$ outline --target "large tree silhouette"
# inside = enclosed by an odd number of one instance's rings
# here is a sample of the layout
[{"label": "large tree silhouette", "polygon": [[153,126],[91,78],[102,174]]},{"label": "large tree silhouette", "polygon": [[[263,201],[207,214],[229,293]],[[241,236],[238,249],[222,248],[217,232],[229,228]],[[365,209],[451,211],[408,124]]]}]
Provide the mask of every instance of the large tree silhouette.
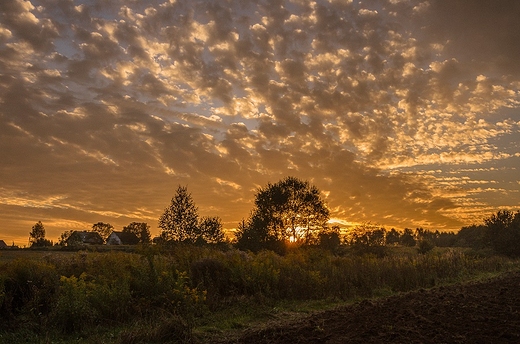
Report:
[{"label": "large tree silhouette", "polygon": [[322,198],[319,189],[307,182],[294,177],[288,177],[274,184],[269,184],[264,188],[258,190],[255,199],[255,207],[252,211],[249,220],[242,222],[237,233],[237,247],[255,250],[262,248],[270,249],[275,245],[289,241],[306,244],[310,243],[316,240],[318,232],[326,228],[329,217],[329,212]]}]

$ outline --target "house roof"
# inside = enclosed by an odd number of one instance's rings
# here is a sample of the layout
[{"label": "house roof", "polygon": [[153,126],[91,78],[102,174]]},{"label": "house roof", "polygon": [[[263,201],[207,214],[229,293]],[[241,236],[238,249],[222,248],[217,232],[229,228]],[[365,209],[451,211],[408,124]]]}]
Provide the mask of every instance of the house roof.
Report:
[{"label": "house roof", "polygon": [[0,248],[6,248],[7,246],[7,245],[4,240],[0,240]]},{"label": "house roof", "polygon": [[[140,242],[139,238],[133,233],[117,231],[113,231],[111,235],[109,236],[114,236],[114,235],[118,237],[122,244],[127,245],[134,245]],[[109,238],[107,241],[110,240]]]}]

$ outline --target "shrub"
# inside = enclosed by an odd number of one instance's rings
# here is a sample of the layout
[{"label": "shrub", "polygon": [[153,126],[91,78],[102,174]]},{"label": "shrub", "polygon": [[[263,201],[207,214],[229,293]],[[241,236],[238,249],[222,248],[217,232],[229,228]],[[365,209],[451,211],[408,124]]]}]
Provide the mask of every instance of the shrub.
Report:
[{"label": "shrub", "polygon": [[70,334],[80,332],[86,328],[93,324],[98,315],[88,300],[88,296],[90,292],[89,287],[85,279],[85,275],[83,274],[78,278],[74,276],[68,277],[62,276],[60,280],[61,287],[58,299],[51,318],[54,328],[64,333]]},{"label": "shrub", "polygon": [[418,253],[423,255],[429,252],[434,249],[434,245],[431,241],[427,240],[421,240],[418,242],[418,246],[417,249]]},{"label": "shrub", "polygon": [[208,294],[208,298],[215,299],[219,298],[221,296],[230,296],[233,292],[233,287],[231,279],[231,271],[222,261],[214,258],[206,258],[195,262],[191,266],[190,273],[192,286],[207,290]]},{"label": "shrub", "polygon": [[28,315],[31,319],[39,319],[41,315],[45,315],[49,313],[55,301],[55,297],[59,287],[59,277],[52,265],[39,261],[19,259],[1,267],[0,274],[2,277],[0,280],[0,314],[7,319],[11,319],[20,314]]},{"label": "shrub", "polygon": [[520,210],[515,213],[507,210],[501,210],[484,220],[486,227],[486,236],[488,241],[497,253],[512,257],[516,257],[520,256]]},{"label": "shrub", "polygon": [[324,249],[334,252],[340,247],[341,240],[340,238],[339,231],[331,231],[329,232],[325,232],[318,234],[318,238],[319,246]]}]

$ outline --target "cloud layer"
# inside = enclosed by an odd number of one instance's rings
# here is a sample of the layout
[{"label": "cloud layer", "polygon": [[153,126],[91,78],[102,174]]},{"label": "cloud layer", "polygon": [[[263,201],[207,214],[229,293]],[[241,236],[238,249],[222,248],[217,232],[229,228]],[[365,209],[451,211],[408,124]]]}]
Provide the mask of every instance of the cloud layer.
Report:
[{"label": "cloud layer", "polygon": [[342,224],[370,221],[398,228],[420,226],[435,229],[456,229],[480,220],[498,207],[519,208],[519,159],[520,95],[519,2],[511,0],[494,3],[464,0],[448,1],[377,0],[363,1],[187,1],[140,1],[7,0],[0,2],[0,206],[2,239],[24,242],[32,225],[41,219],[51,239],[68,229],[86,228],[101,220],[119,227],[134,221],[148,222],[156,233],[157,220],[178,185],[187,185],[202,215],[222,216],[226,228],[231,229],[250,212],[256,188],[290,175],[311,181],[323,191],[334,218]]}]

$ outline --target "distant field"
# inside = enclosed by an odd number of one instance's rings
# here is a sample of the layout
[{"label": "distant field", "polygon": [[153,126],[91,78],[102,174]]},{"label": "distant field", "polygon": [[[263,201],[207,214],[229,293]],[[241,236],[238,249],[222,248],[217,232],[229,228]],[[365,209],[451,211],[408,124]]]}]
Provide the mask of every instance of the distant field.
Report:
[{"label": "distant field", "polygon": [[39,251],[40,250],[14,249],[15,250],[9,249],[4,250],[0,250],[0,263],[7,262],[20,258],[29,259],[33,259],[37,260],[47,255],[51,254],[55,255],[57,254],[70,255],[76,253],[71,251],[49,251],[45,250]]},{"label": "distant field", "polygon": [[20,258],[29,259],[40,259],[45,256],[50,255],[73,255],[79,251],[84,250],[91,252],[112,252],[114,251],[135,252],[137,246],[133,245],[91,245],[93,246],[88,246],[81,249],[63,249],[60,247],[53,247],[46,249],[6,249],[0,250],[0,263],[7,262]]},{"label": "distant field", "polygon": [[45,256],[52,254],[53,255],[73,255],[77,253],[77,251],[71,251],[49,250],[32,250],[26,249],[14,250],[8,249],[6,250],[0,250],[0,263],[4,263],[21,258],[26,259],[31,259],[38,260]]}]

